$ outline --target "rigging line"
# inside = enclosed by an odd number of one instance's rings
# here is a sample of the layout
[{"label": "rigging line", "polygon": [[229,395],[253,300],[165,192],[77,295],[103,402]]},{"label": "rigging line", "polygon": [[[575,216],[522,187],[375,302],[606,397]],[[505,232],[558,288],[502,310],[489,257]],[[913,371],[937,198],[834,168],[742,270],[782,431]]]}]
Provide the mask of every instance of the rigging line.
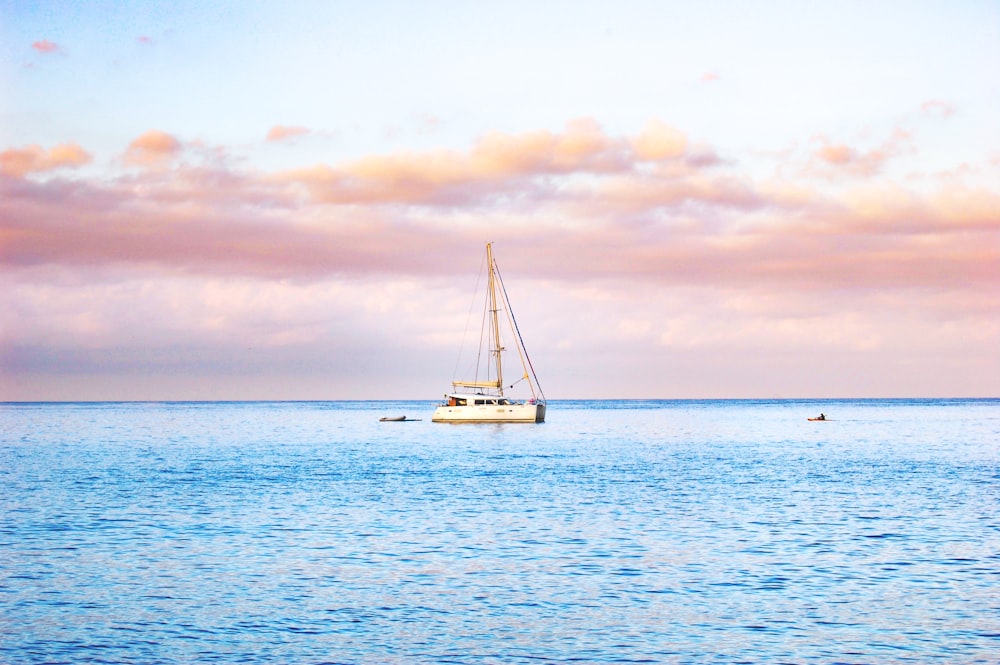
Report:
[{"label": "rigging line", "polygon": [[[492,326],[488,325],[491,311],[491,304],[488,291],[483,297],[479,342],[473,374],[473,380],[478,383],[480,379],[480,372],[484,371],[484,381],[491,381],[491,364],[489,358],[492,354],[490,341],[493,336]],[[480,274],[477,280],[477,294],[479,290],[479,285],[484,271],[493,271],[489,261],[489,253],[488,248],[481,265]],[[483,354],[485,348],[487,352],[487,358],[484,369]],[[492,280],[489,272],[487,279]],[[481,388],[476,389],[481,392]],[[484,337],[486,342],[484,345]]]},{"label": "rigging line", "polygon": [[503,299],[506,304],[507,313],[514,332],[518,340],[518,351],[522,356],[522,366],[525,366],[525,361],[534,379],[534,384],[528,381],[534,395],[534,387],[537,387],[542,400],[545,401],[544,393],[538,380],[538,378],[525,346],[510,304],[508,295],[498,267],[496,267],[496,276],[500,284]]},{"label": "rigging line", "polygon": [[[485,263],[485,254],[482,259],[475,286],[468,311],[461,341],[459,346],[459,350],[453,371],[453,382],[459,375],[459,366],[463,357],[465,342],[468,336],[468,331],[471,320],[472,314],[477,303],[477,295],[479,292],[479,285],[482,279],[483,273],[483,267]],[[477,369],[478,367],[478,355],[477,357]]]},{"label": "rigging line", "polygon": [[[526,361],[523,341],[520,337],[520,333],[514,320],[510,304],[506,292],[501,282],[501,288],[503,299],[506,304],[506,316],[508,324],[516,337],[515,342],[515,346],[518,352],[522,367],[523,376],[517,381],[519,382],[528,377],[528,365]],[[532,397],[536,397],[534,385],[529,380],[529,387],[532,393]],[[514,388],[512,383],[511,388]]]},{"label": "rigging line", "polygon": [[[482,355],[484,346],[483,342],[483,338],[487,331],[487,319],[489,308],[489,304],[488,299],[484,299],[481,329],[477,353],[473,381],[479,382],[479,375],[482,364]],[[489,381],[489,363],[487,362],[486,374],[485,378]]]}]

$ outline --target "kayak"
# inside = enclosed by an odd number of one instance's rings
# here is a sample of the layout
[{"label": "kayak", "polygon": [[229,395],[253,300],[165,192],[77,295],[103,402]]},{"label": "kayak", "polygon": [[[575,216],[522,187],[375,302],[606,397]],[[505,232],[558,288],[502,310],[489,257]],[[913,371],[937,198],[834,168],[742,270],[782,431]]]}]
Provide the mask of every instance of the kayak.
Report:
[{"label": "kayak", "polygon": [[811,421],[826,421],[830,420],[829,418],[811,417],[806,420]]}]

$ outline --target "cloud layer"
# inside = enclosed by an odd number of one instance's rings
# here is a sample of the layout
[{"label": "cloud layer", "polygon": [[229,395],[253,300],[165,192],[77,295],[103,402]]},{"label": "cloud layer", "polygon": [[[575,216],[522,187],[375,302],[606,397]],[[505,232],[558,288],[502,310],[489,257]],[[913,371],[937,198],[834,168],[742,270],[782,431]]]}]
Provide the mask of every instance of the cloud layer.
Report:
[{"label": "cloud layer", "polygon": [[[463,305],[483,241],[495,241],[553,364],[571,375],[572,353],[603,354],[641,378],[643,356],[664,372],[684,358],[700,358],[704,368],[743,353],[772,358],[788,377],[811,352],[854,360],[880,352],[886,372],[933,352],[966,370],[974,350],[986,367],[996,367],[1000,302],[1000,193],[948,177],[914,174],[907,183],[881,176],[895,160],[915,149],[912,134],[901,129],[866,146],[822,136],[784,154],[768,168],[751,167],[657,119],[630,136],[613,136],[591,119],[580,119],[560,131],[486,132],[466,149],[404,151],[268,172],[243,167],[224,147],[211,148],[155,128],[138,136],[118,155],[106,155],[108,172],[72,178],[72,169],[93,161],[77,144],[12,148],[0,153],[0,252],[13,306],[4,327],[5,364],[13,375],[34,376],[56,371],[60,363],[87,374],[156,348],[157,372],[171,373],[239,338],[255,351],[220,353],[237,365],[252,355],[267,363],[305,364],[349,348],[357,362],[379,365],[377,345],[450,358]],[[647,376],[632,396],[686,396]],[[274,125],[266,141],[304,135],[308,130]],[[853,394],[891,392],[892,381],[870,381]],[[759,391],[784,392],[774,381],[761,380]],[[732,385],[754,392],[749,374]],[[972,391],[991,390],[996,382],[983,379]],[[624,382],[612,388],[618,394],[632,394]],[[822,390],[806,381],[795,390]]]},{"label": "cloud layer", "polygon": [[577,121],[559,133],[487,134],[466,151],[404,152],[272,173],[236,170],[210,163],[178,162],[185,150],[179,138],[153,129],[134,139],[121,156],[123,164],[144,169],[102,179],[29,178],[33,174],[88,163],[92,157],[77,145],[12,149],[1,154],[6,261],[18,265],[142,265],[212,274],[318,278],[335,274],[452,273],[456,266],[439,258],[462,252],[488,238],[511,244],[519,268],[553,280],[638,278],[666,283],[737,283],[789,280],[814,288],[922,286],[986,282],[997,278],[1000,197],[995,191],[944,181],[917,189],[867,179],[898,151],[899,134],[869,152],[824,140],[802,172],[825,174],[829,168],[844,169],[858,184],[831,191],[823,189],[822,177],[791,182],[774,176],[756,177],[716,156],[711,147],[691,145],[683,133],[656,120],[633,137],[610,137],[593,121]]}]

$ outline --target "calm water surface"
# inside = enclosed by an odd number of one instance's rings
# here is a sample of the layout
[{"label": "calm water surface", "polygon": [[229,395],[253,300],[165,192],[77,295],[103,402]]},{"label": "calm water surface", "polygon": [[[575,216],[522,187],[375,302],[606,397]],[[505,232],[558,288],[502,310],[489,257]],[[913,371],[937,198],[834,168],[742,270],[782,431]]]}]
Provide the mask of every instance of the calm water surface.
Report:
[{"label": "calm water surface", "polygon": [[[430,423],[430,402],[46,404],[0,404],[0,663],[623,663],[1000,663],[1000,400],[845,401],[553,402],[542,425],[447,425]],[[378,417],[405,414],[421,422],[379,423]],[[822,424],[805,421],[821,410],[834,420]]]}]

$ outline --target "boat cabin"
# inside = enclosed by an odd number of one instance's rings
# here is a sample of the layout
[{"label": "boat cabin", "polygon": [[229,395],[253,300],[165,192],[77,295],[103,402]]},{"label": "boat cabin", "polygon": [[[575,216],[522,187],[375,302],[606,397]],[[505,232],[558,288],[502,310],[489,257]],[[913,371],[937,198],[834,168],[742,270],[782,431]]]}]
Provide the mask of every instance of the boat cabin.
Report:
[{"label": "boat cabin", "polygon": [[487,395],[473,394],[448,394],[446,406],[491,406],[508,405],[512,404],[511,400],[501,397]]}]

